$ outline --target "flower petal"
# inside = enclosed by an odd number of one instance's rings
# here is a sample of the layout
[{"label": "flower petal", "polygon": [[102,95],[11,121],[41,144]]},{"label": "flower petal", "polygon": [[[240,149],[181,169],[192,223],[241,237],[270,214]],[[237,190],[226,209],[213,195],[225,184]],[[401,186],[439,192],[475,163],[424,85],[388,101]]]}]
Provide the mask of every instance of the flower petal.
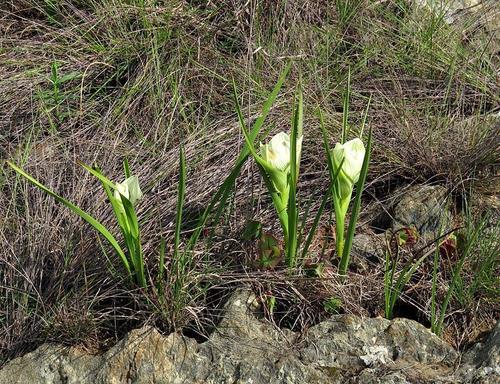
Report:
[{"label": "flower petal", "polygon": [[118,199],[121,195],[127,199],[133,204],[142,197],[142,192],[139,185],[138,176],[132,176],[128,178],[123,182],[116,185],[115,196]]}]

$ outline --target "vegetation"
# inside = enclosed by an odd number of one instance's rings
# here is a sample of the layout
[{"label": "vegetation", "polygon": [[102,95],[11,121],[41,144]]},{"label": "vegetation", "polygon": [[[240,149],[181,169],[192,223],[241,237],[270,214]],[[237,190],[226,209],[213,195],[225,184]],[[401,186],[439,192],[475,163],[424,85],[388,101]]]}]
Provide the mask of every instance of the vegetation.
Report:
[{"label": "vegetation", "polygon": [[[268,316],[280,326],[302,329],[335,313],[413,317],[461,348],[487,329],[498,312],[498,210],[493,166],[498,162],[498,42],[478,13],[467,13],[450,25],[445,12],[405,1],[294,1],[40,0],[15,0],[0,3],[0,333],[0,364],[49,340],[96,349],[109,347],[128,330],[149,322],[165,332],[179,330],[202,339],[216,324],[220,305],[236,286],[248,285],[260,295]],[[454,219],[450,232],[412,241],[412,229],[392,232],[374,219],[372,215],[409,184],[435,184],[447,187],[453,200]],[[266,144],[281,131],[289,135],[290,157],[286,189],[278,189],[255,142]],[[387,231],[387,258],[360,268],[361,257],[351,250],[354,232]],[[357,136],[367,149],[357,182],[342,171],[346,158],[336,158],[330,143],[345,145]],[[137,175],[142,197],[136,201],[112,180],[122,181],[125,158],[125,179]],[[351,194],[340,194],[342,180],[355,194],[350,215],[337,207],[351,205]],[[480,13],[485,16],[494,11],[494,3],[486,3]],[[344,240],[343,221],[350,218]],[[81,164],[98,164],[103,171],[86,166]]]}]

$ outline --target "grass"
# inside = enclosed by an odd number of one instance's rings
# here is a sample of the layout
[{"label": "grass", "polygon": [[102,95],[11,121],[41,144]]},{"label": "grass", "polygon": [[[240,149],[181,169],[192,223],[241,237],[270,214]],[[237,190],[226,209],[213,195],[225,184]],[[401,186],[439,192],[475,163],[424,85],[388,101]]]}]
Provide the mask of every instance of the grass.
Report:
[{"label": "grass", "polygon": [[[202,334],[216,321],[219,300],[244,281],[273,299],[272,315],[278,324],[298,329],[327,317],[324,302],[335,296],[343,305],[337,311],[372,316],[383,310],[383,267],[372,265],[372,274],[360,274],[351,268],[344,283],[327,256],[332,249],[330,204],[321,202],[329,184],[320,126],[314,111],[322,109],[328,138],[337,142],[343,127],[343,92],[350,71],[351,93],[348,116],[352,135],[358,135],[368,101],[372,96],[367,121],[373,132],[373,150],[362,207],[371,207],[407,183],[439,183],[464,196],[471,190],[477,203],[498,192],[492,179],[497,143],[498,84],[496,77],[498,42],[480,23],[478,14],[469,14],[450,26],[441,16],[403,0],[383,2],[357,1],[258,2],[234,1],[208,2],[163,1],[73,0],[18,0],[2,2],[0,11],[0,159],[13,161],[47,186],[84,209],[115,234],[119,229],[107,213],[105,196],[95,197],[100,184],[76,163],[99,164],[111,180],[121,179],[123,158],[141,178],[144,197],[137,207],[148,277],[163,275],[165,288],[175,281],[170,274],[176,254],[180,259],[185,249],[189,258],[176,307],[171,293],[148,292],[147,297],[127,285],[119,271],[119,263],[76,216],[2,166],[0,173],[0,344],[1,363],[48,340],[83,345],[90,349],[106,348],[131,328],[150,322],[166,332],[176,329],[189,329]],[[261,124],[262,132],[275,133],[289,126],[299,73],[303,91],[305,133],[298,189],[299,221],[305,228],[318,227],[315,237],[307,238],[307,252],[300,253],[306,270],[316,270],[311,280],[299,272],[290,277],[279,268],[264,271],[254,267],[254,244],[239,239],[247,221],[257,219],[271,237],[280,231],[256,168],[241,161],[243,140],[232,96],[233,78],[246,127]],[[471,335],[494,317],[499,305],[492,299],[497,288],[494,236],[481,235],[477,261],[472,256],[464,264],[445,317],[443,335],[460,347],[460,332]],[[420,318],[429,318],[432,281],[433,260],[428,260],[417,270],[404,289],[398,303],[409,303]],[[181,222],[174,221],[178,207],[179,145],[183,143],[185,154],[185,191]],[[258,118],[286,63],[292,62],[290,74],[263,120]],[[440,260],[436,298],[442,299],[453,273],[446,261]],[[358,230],[365,228],[369,210],[361,209]],[[215,216],[202,214],[213,201]],[[481,14],[495,11],[493,3],[487,3]],[[459,314],[467,313],[476,321],[463,321]],[[227,202],[216,207],[215,195]],[[322,205],[323,215],[314,215]],[[415,292],[417,281],[423,288]],[[206,229],[200,227],[200,214]]]},{"label": "grass", "polygon": [[[498,235],[498,223],[490,225],[488,216],[473,218],[466,202],[465,207],[465,223],[464,228],[458,235],[455,247],[448,251],[446,256],[456,256],[457,260],[452,270],[449,286],[440,305],[437,305],[437,280],[434,275],[432,291],[431,328],[439,336],[443,331],[444,322],[448,307],[453,295],[460,303],[471,305],[474,298],[478,296],[477,291],[480,286],[485,290],[484,298],[489,296],[496,293],[498,287],[495,278],[497,268],[499,245],[497,241],[491,237]],[[471,280],[470,286],[465,282],[462,273],[466,262],[473,262],[472,273],[466,278]],[[437,275],[437,254],[434,260],[433,274]]]}]

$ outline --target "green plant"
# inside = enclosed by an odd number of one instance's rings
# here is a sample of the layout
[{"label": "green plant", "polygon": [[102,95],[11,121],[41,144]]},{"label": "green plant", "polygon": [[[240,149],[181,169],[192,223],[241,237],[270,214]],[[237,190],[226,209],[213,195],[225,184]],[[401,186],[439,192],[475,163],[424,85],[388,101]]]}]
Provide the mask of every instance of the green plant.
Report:
[{"label": "green plant", "polygon": [[360,9],[362,4],[362,0],[336,0],[334,1],[340,25],[345,29],[349,24],[352,19],[357,13]]},{"label": "green plant", "polygon": [[63,87],[64,84],[80,77],[80,74],[76,72],[72,72],[61,76],[59,70],[59,65],[55,60],[51,65],[51,71],[48,80],[50,84],[50,89],[40,92],[39,95],[42,105],[42,109],[48,120],[51,133],[56,133],[59,126],[68,115],[68,112],[63,110],[63,104],[69,96],[64,92]]},{"label": "green plant", "polygon": [[182,219],[182,215],[185,198],[186,180],[186,163],[184,150],[182,146],[181,146],[179,158],[179,170],[178,193],[176,209],[175,229],[174,238],[174,248],[173,259],[172,278],[174,279],[173,290],[174,303],[177,304],[181,303],[181,307],[185,300],[180,300],[180,296],[183,295],[185,283],[185,279],[190,262],[187,253],[181,253],[179,248],[180,246],[180,239]]},{"label": "green plant", "polygon": [[500,223],[498,222],[491,226],[485,225],[490,216],[486,215],[483,222],[482,229],[482,233],[477,237],[481,239],[478,243],[476,256],[472,266],[472,281],[468,284],[462,284],[466,286],[466,293],[469,301],[473,301],[474,297],[480,294],[498,301],[500,297],[500,276],[499,272],[500,250],[500,244],[499,240],[500,234]]},{"label": "green plant", "polygon": [[276,302],[276,297],[271,294],[266,294],[264,297],[264,302],[265,306],[264,307],[269,315],[269,316],[273,316],[274,315],[274,311],[276,307],[277,301]]},{"label": "green plant", "polygon": [[302,97],[299,95],[299,104],[295,113],[291,137],[283,132],[274,136],[269,143],[265,145],[261,145],[260,155],[258,155],[248,134],[243,126],[244,137],[257,164],[270,194],[281,224],[285,241],[287,266],[292,267],[296,265],[298,211],[296,204],[296,187],[302,135],[297,140],[298,132],[302,132]]},{"label": "green plant", "polygon": [[140,286],[145,288],[147,284],[145,272],[143,255],[140,238],[140,229],[134,205],[142,196],[137,176],[132,176],[127,161],[124,161],[125,182],[116,184],[105,177],[99,169],[90,167],[84,164],[81,165],[93,175],[100,180],[110,203],[124,238],[128,253],[125,252],[116,239],[105,226],[92,216],[68,200],[62,197],[44,185],[13,163],[7,160],[7,163],[14,171],[70,209],[91,225],[107,240],[119,257],[125,270],[129,276],[133,276],[134,281]]},{"label": "green plant", "polygon": [[[227,201],[233,190],[236,179],[239,175],[242,167],[251,153],[251,149],[248,145],[244,145],[229,174],[213,196],[199,219],[195,229],[192,234],[185,249],[185,252],[191,252],[193,248],[200,236],[202,231],[210,217],[211,213],[216,211],[212,218],[214,222],[218,221],[222,214]],[[256,139],[271,108],[277,96],[281,89],[290,69],[291,64],[289,62],[282,71],[276,84],[263,105],[261,113],[253,125],[249,134],[249,138],[252,142]],[[234,100],[237,110],[240,126],[246,127],[237,96],[236,87],[233,81],[233,92]]]},{"label": "green plant", "polygon": [[[476,258],[480,258],[482,254],[476,254],[477,250],[481,250],[481,243],[488,228],[488,216],[475,219],[472,216],[468,205],[465,201],[465,209],[466,217],[464,229],[457,234],[457,241],[456,248],[459,258],[453,269],[450,282],[448,288],[438,311],[437,295],[437,281],[438,267],[437,254],[434,259],[431,300],[431,331],[438,335],[442,334],[446,313],[453,295],[460,294],[459,286],[462,279],[461,274],[466,261],[472,258],[472,254]],[[473,279],[476,284],[471,284],[469,288],[462,292],[461,296],[473,293],[479,279],[484,278],[489,275],[484,275],[485,269],[480,268],[475,271]],[[490,259],[493,254],[493,262],[491,265],[493,269],[498,252],[498,244],[494,243],[493,249],[487,248],[486,260]]]},{"label": "green plant", "polygon": [[269,192],[280,221],[284,236],[286,261],[288,267],[292,268],[296,266],[298,240],[298,212],[296,198],[296,192],[302,141],[303,107],[302,91],[299,89],[297,104],[293,115],[291,135],[281,132],[274,136],[267,145],[261,144],[259,155],[253,144],[255,137],[251,137],[245,126],[239,103],[236,96],[236,91],[234,87],[235,100],[240,123],[247,147],[255,160]]},{"label": "green plant", "polygon": [[324,310],[328,313],[331,314],[338,314],[342,308],[343,303],[341,299],[337,297],[330,297],[326,299],[325,299],[323,303]]},{"label": "green plant", "polygon": [[[419,258],[415,260],[413,258],[403,266],[403,267],[397,276],[397,271],[400,261],[401,248],[405,245],[409,238],[413,236],[413,230],[409,228],[404,228],[395,232],[387,243],[384,274],[384,310],[386,319],[392,319],[395,305],[399,298],[404,288],[415,272],[429,255],[434,251],[429,251]],[[394,256],[391,251],[392,244],[396,248]],[[436,245],[436,252],[439,252],[439,247]]]},{"label": "green plant", "polygon": [[[327,132],[322,114],[320,112],[320,124],[322,131],[325,150],[327,157],[330,180],[332,184],[332,198],[336,222],[335,228],[336,232],[336,247],[337,255],[340,259],[339,264],[339,273],[344,276],[347,272],[354,234],[361,203],[361,197],[366,179],[371,154],[372,132],[370,127],[367,141],[366,150],[361,140],[358,138],[345,142],[349,132],[348,125],[350,82],[348,75],[347,89],[344,95],[343,120],[341,142],[336,144],[332,151],[329,147]],[[349,207],[354,185],[356,185],[357,191],[346,236],[345,231],[345,219]],[[368,104],[361,125],[361,135],[364,129],[370,101]]]}]

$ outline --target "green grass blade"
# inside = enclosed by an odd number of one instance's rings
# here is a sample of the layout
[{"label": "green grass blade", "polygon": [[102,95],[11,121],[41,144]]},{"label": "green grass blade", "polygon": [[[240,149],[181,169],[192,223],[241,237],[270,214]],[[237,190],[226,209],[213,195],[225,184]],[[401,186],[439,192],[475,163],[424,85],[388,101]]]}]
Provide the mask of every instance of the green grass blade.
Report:
[{"label": "green grass blade", "polygon": [[253,143],[254,140],[247,131],[246,127],[239,103],[237,97],[235,85],[233,82],[233,92],[238,118],[242,131],[245,141],[246,146],[251,154],[259,165],[265,170],[272,172],[272,170],[259,154],[257,152]]},{"label": "green grass blade", "polygon": [[439,258],[440,254],[439,249],[439,243],[437,240],[436,244],[436,248],[434,252],[433,263],[432,277],[431,296],[431,331],[435,332],[435,327],[437,319],[436,316],[436,310],[437,288],[437,276],[439,264]]},{"label": "green grass blade", "polygon": [[372,131],[370,127],[367,143],[365,155],[359,179],[356,188],[356,195],[350,220],[343,252],[339,266],[339,272],[341,275],[345,275],[349,264],[350,254],[352,246],[352,242],[359,213],[361,204],[361,199],[368,171],[371,154],[372,136]]},{"label": "green grass blade", "polygon": [[159,294],[160,297],[163,297],[164,291],[164,284],[165,262],[165,240],[162,236],[160,240],[159,255],[159,263],[157,281],[157,287]]},{"label": "green grass blade", "polygon": [[113,235],[98,221],[89,214],[74,204],[59,195],[48,188],[11,162],[7,160],[7,163],[12,169],[25,178],[34,185],[51,196],[59,202],[67,207],[83,219],[98,231],[110,244],[119,256],[128,274],[132,273],[131,272],[129,264],[125,254]]},{"label": "green grass blade", "polygon": [[342,127],[341,144],[344,144],[349,133],[348,124],[349,111],[350,95],[350,85],[351,73],[350,68],[349,66],[348,72],[346,89],[343,94],[343,114]]},{"label": "green grass blade", "polygon": [[439,335],[441,334],[445,316],[447,308],[451,299],[451,297],[455,290],[460,277],[460,275],[466,259],[470,252],[472,248],[476,243],[477,239],[483,228],[484,222],[472,229],[470,228],[466,229],[473,232],[470,235],[470,232],[464,248],[463,253],[458,263],[453,270],[452,279],[447,292],[440,309],[440,314],[436,328],[435,334]]},{"label": "green grass blade", "polygon": [[304,212],[300,220],[299,219],[298,232],[298,239],[297,241],[299,245],[304,243],[303,240],[305,236],[306,238],[305,232],[307,221],[309,218],[311,214],[311,209],[314,202],[312,198],[308,198],[306,199],[307,203],[304,208]]},{"label": "green grass blade", "polygon": [[318,109],[318,112],[320,120],[320,126],[322,133],[323,143],[326,155],[327,155],[327,163],[330,176],[334,174],[334,164],[332,156],[330,151],[327,132],[322,111]]},{"label": "green grass blade", "polygon": [[185,199],[186,177],[186,165],[184,147],[181,145],[179,153],[179,171],[178,192],[176,210],[176,214],[174,240],[174,253],[172,271],[173,285],[172,289],[174,301],[174,305],[176,309],[182,308],[185,297],[184,291],[186,274],[186,267],[188,263],[192,262],[186,249],[181,256],[179,250],[183,208]]},{"label": "green grass blade", "polygon": [[320,206],[317,211],[311,229],[310,229],[303,247],[302,254],[302,260],[306,260],[308,250],[311,244],[315,234],[321,218],[323,212],[326,206],[326,204],[332,192],[333,184],[331,181],[327,190],[322,199]]},{"label": "green grass blade", "polygon": [[174,239],[174,258],[175,262],[179,264],[182,269],[184,268],[184,264],[183,260],[179,260],[179,251],[181,230],[182,218],[183,207],[185,199],[186,179],[186,168],[185,153],[182,144],[180,148],[179,159],[179,173],[178,192],[178,196],[176,210],[175,230]]},{"label": "green grass blade", "polygon": [[368,100],[367,106],[363,115],[359,137],[362,137],[364,129],[365,128],[368,115],[368,112],[371,105],[372,96],[370,93],[370,96]]},{"label": "green grass blade", "polygon": [[384,289],[385,317],[388,319],[392,319],[392,311],[390,307],[391,300],[392,286],[392,278],[393,274],[391,272],[391,264],[390,266],[391,261],[390,252],[386,250],[385,260],[384,277]]},{"label": "green grass blade", "polygon": [[131,175],[128,159],[125,158],[123,162],[124,171],[125,179],[126,179],[132,176]]},{"label": "green grass blade", "polygon": [[[282,71],[276,84],[263,106],[262,111],[260,115],[256,120],[252,128],[250,136],[252,142],[255,140],[259,133],[265,120],[279,93],[290,70],[291,66],[291,62],[289,62]],[[248,148],[243,148],[238,159],[240,160],[247,157],[251,153],[247,152]]]},{"label": "green grass blade", "polygon": [[80,165],[90,173],[101,181],[101,182],[114,190],[116,189],[116,185],[110,180],[101,173],[100,170],[94,168],[89,166],[88,165],[81,162],[79,162]]},{"label": "green grass blade", "polygon": [[303,116],[303,107],[302,90],[299,88],[298,103],[295,111],[292,125],[290,145],[290,169],[289,180],[290,190],[287,207],[288,213],[288,233],[286,259],[287,265],[290,269],[296,267],[297,238],[297,231],[298,213],[296,197],[299,168],[297,162],[301,160],[297,158],[297,151],[298,131],[302,132]]}]

